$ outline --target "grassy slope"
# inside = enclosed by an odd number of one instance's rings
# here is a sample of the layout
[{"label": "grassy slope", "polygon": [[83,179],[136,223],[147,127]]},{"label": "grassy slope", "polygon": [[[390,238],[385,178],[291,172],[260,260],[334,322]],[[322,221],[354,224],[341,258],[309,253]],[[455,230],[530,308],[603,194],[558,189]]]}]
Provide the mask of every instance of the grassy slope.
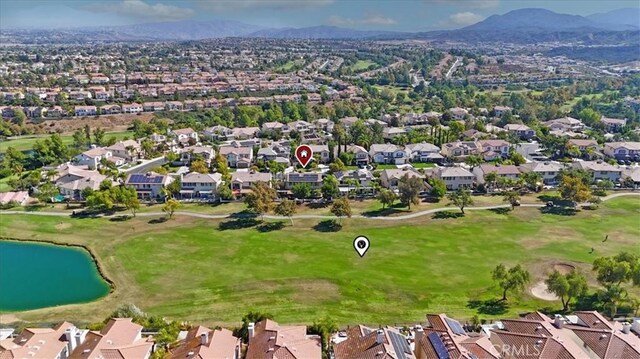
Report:
[{"label": "grassy slope", "polygon": [[[116,292],[105,299],[90,304],[66,306],[16,314],[20,318],[30,320],[101,319],[120,303],[134,302],[147,311],[173,318],[211,324],[235,324],[249,308],[270,311],[282,323],[310,322],[329,314],[342,324],[412,323],[422,318],[425,312],[445,312],[454,317],[469,318],[477,311],[467,306],[469,300],[496,298],[499,294],[490,279],[490,271],[498,263],[527,265],[537,282],[553,261],[571,262],[588,271],[589,264],[596,256],[613,254],[621,250],[638,250],[640,203],[637,198],[622,198],[607,202],[597,211],[584,210],[573,216],[544,215],[535,209],[519,208],[511,215],[479,210],[457,219],[434,219],[430,217],[393,223],[382,221],[346,220],[344,228],[335,234],[312,229],[319,222],[297,220],[294,226],[271,232],[260,232],[256,227],[224,230],[217,229],[221,221],[202,220],[180,217],[166,223],[148,225],[149,218],[139,218],[124,222],[115,222],[104,219],[76,219],[7,215],[0,222],[0,236],[46,239],[88,244],[96,253],[108,274],[117,284]],[[550,305],[525,295],[513,296],[506,311],[495,316],[505,316]],[[369,253],[361,260],[354,252],[351,241],[358,235],[366,235],[373,242]],[[600,242],[607,233],[611,239],[605,243]],[[591,246],[595,248],[595,254],[589,254]]]},{"label": "grassy slope", "polygon": [[[50,135],[35,135],[31,136],[24,136],[18,139],[14,139],[6,141],[0,141],[0,153],[6,151],[8,147],[13,147],[20,151],[24,151],[32,149],[34,144],[38,139],[42,139],[50,137]],[[105,139],[115,136],[117,140],[121,140],[123,138],[127,136],[131,138],[134,132],[128,131],[124,131],[122,132],[107,132],[105,135]],[[73,141],[73,134],[64,134],[60,136],[65,144],[71,144]]]}]

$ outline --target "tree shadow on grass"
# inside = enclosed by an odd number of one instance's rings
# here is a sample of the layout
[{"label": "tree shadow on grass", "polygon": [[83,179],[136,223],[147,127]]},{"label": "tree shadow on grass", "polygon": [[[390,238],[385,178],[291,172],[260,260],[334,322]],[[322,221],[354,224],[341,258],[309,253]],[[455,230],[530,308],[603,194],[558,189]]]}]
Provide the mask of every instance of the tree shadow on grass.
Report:
[{"label": "tree shadow on grass", "polygon": [[110,216],[109,221],[114,222],[124,222],[130,220],[132,217],[128,215],[120,215],[118,216],[111,217]]},{"label": "tree shadow on grass", "polygon": [[313,229],[319,232],[335,232],[339,231],[342,227],[341,223],[340,225],[336,220],[325,220],[320,222],[313,227]]},{"label": "tree shadow on grass", "polygon": [[236,219],[227,221],[219,224],[219,230],[228,230],[241,229],[253,227],[261,223],[255,218],[238,218]]},{"label": "tree shadow on grass", "polygon": [[396,205],[382,209],[381,207],[380,209],[367,211],[362,213],[363,216],[368,217],[387,216],[392,215],[398,213],[410,212],[404,205],[400,204],[394,204]]},{"label": "tree shadow on grass", "polygon": [[305,205],[310,209],[319,209],[326,208],[328,207],[330,203],[327,201],[325,202],[309,203]]},{"label": "tree shadow on grass", "polygon": [[498,315],[506,313],[509,309],[509,304],[505,301],[499,299],[495,299],[481,300],[473,299],[468,301],[467,308],[476,309],[479,314]]},{"label": "tree shadow on grass", "polygon": [[43,203],[39,204],[34,204],[25,206],[24,209],[27,212],[34,212],[50,207],[46,204]]},{"label": "tree shadow on grass", "polygon": [[147,222],[150,224],[160,224],[168,221],[168,217],[164,216],[161,217],[152,219]]},{"label": "tree shadow on grass", "polygon": [[540,212],[544,214],[551,214],[556,215],[571,216],[575,215],[578,211],[576,208],[570,207],[565,207],[555,206],[553,207],[542,207],[540,208]]},{"label": "tree shadow on grass", "polygon": [[253,212],[247,209],[240,211],[229,215],[229,218],[238,218],[242,219],[243,218],[251,218],[256,217],[256,214]]},{"label": "tree shadow on grass", "polygon": [[509,207],[501,207],[503,208],[499,208],[489,209],[489,212],[490,211],[497,214],[504,215],[509,214],[507,213],[511,212],[511,208]]},{"label": "tree shadow on grass", "polygon": [[464,217],[464,214],[460,212],[448,211],[440,211],[433,214],[432,219],[452,219]]},{"label": "tree shadow on grass", "polygon": [[540,201],[545,203],[548,202],[552,202],[555,206],[559,206],[564,207],[571,206],[572,202],[567,200],[562,199],[560,196],[554,195],[543,194],[543,195],[536,196]]},{"label": "tree shadow on grass", "polygon": [[257,230],[264,233],[283,229],[285,226],[285,222],[281,221],[277,221],[279,222],[275,222],[263,223],[255,228],[257,229]]}]

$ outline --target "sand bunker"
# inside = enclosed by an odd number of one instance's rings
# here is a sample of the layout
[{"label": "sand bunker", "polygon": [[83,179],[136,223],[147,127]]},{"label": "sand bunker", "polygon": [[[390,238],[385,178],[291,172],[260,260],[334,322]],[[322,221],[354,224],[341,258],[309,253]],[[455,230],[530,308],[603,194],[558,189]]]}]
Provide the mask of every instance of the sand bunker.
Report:
[{"label": "sand bunker", "polygon": [[550,301],[555,301],[560,299],[553,293],[549,292],[547,286],[544,281],[540,281],[535,285],[531,288],[531,294],[535,297],[543,300]]}]

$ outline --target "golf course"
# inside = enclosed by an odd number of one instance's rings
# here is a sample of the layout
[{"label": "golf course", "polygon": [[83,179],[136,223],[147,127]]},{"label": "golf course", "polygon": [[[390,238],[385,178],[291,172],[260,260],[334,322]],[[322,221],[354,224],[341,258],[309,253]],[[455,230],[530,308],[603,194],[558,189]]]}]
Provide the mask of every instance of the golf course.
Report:
[{"label": "golf course", "polygon": [[[84,322],[101,320],[122,303],[134,303],[146,312],[168,318],[212,325],[236,325],[248,310],[268,311],[280,323],[310,323],[328,315],[340,324],[410,324],[423,319],[426,312],[444,312],[452,318],[467,319],[476,314],[485,319],[513,316],[524,311],[561,307],[559,302],[534,298],[529,290],[512,294],[497,307],[486,305],[502,295],[491,278],[491,271],[499,262],[509,266],[522,263],[531,274],[530,287],[544,278],[555,264],[570,265],[586,273],[590,285],[597,286],[590,266],[595,258],[625,251],[640,253],[640,196],[623,196],[605,201],[596,209],[548,213],[544,208],[524,207],[466,211],[464,215],[457,209],[420,216],[381,221],[370,218],[343,219],[341,228],[328,224],[328,220],[320,218],[287,219],[233,218],[201,218],[177,214],[168,221],[148,213],[132,218],[77,218],[16,213],[0,215],[0,237],[6,238],[83,245],[96,257],[102,273],[115,284],[113,292],[95,301],[19,312],[4,313],[5,318],[38,322],[73,321]],[[361,235],[368,237],[372,246],[362,259],[354,250],[353,239]]]}]

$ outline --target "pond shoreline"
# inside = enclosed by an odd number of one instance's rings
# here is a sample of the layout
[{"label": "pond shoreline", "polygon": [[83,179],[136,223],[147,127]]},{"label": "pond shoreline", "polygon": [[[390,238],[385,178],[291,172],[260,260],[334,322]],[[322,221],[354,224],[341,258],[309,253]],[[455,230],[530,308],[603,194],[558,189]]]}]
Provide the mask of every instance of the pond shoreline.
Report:
[{"label": "pond shoreline", "polygon": [[105,272],[100,262],[97,257],[89,247],[85,245],[79,244],[74,244],[62,242],[57,242],[52,240],[40,239],[26,239],[7,237],[0,237],[0,241],[7,241],[29,243],[27,242],[35,243],[48,244],[58,246],[68,247],[79,248],[87,252],[90,257],[92,262],[95,266],[100,276],[109,286],[109,293],[102,298],[106,297],[111,294],[115,291],[115,282],[108,277]]}]

